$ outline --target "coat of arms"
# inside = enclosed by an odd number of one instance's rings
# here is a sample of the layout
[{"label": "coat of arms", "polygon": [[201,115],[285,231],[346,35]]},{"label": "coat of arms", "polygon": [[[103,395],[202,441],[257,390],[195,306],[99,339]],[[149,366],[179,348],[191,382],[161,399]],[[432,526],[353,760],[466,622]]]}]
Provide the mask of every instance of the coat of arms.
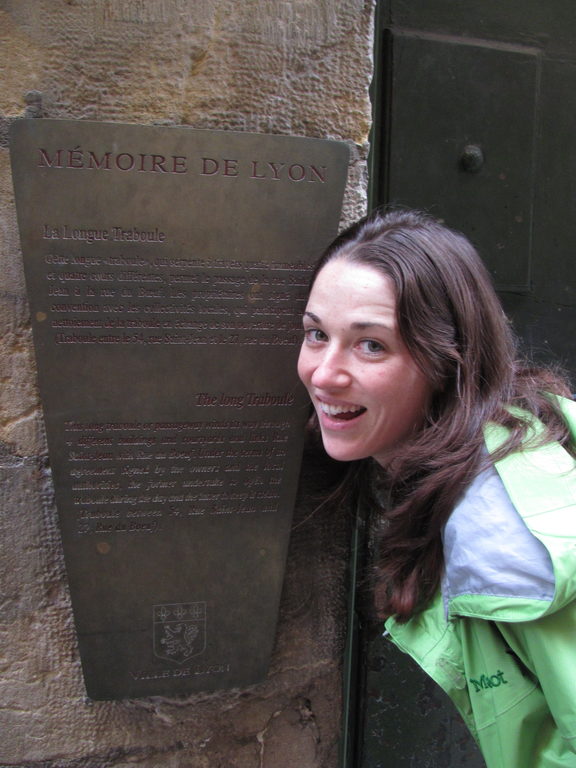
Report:
[{"label": "coat of arms", "polygon": [[183,603],[155,605],[153,609],[153,629],[154,655],[160,658],[180,664],[191,658],[204,652],[206,645],[206,602],[197,602],[195,603]]}]

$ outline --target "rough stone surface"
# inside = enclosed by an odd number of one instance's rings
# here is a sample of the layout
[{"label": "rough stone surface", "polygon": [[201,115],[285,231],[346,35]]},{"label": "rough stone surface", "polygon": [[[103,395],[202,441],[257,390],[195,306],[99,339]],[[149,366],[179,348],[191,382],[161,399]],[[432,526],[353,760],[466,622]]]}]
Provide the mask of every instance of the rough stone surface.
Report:
[{"label": "rough stone surface", "polygon": [[9,167],[8,128],[13,119],[69,118],[177,125],[342,139],[350,143],[352,157],[343,221],[363,215],[366,205],[366,160],[370,113],[368,94],[371,71],[373,1],[369,0],[31,0],[0,0],[0,425],[0,765],[22,768],[266,768],[336,768],[340,732],[341,678],[348,529],[344,515],[327,506],[318,507],[325,475],[334,470],[312,452],[307,455],[291,544],[275,653],[267,681],[251,688],[183,698],[153,698],[116,702],[91,702],[85,698],[62,557],[41,415]]}]

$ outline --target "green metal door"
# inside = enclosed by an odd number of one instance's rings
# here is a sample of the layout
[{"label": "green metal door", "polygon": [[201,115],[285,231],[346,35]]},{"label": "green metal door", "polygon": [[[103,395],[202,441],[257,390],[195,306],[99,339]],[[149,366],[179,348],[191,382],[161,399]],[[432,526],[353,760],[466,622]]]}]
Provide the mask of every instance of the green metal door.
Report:
[{"label": "green metal door", "polygon": [[[576,374],[576,288],[573,269],[576,240],[576,4],[571,0],[410,0],[381,0],[378,5],[376,30],[375,121],[372,156],[372,205],[396,203],[425,209],[466,233],[475,242],[492,274],[505,308],[527,352],[537,360],[554,361]],[[374,629],[357,617],[357,640],[350,657],[356,664],[356,681],[350,691],[348,768],[482,768],[484,762],[468,732],[446,696]]]}]

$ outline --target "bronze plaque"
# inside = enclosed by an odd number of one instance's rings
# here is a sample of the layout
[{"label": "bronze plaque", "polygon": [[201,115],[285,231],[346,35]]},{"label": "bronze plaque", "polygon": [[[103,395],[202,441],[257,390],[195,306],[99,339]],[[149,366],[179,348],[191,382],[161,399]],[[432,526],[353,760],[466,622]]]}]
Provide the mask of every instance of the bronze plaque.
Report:
[{"label": "bronze plaque", "polygon": [[349,153],[345,143],[292,137],[107,123],[27,119],[13,124],[11,151],[16,200],[50,459],[87,695],[99,699],[179,694],[253,684],[264,677],[272,649],[308,401],[294,370],[301,336],[300,323],[310,266],[337,231]]}]

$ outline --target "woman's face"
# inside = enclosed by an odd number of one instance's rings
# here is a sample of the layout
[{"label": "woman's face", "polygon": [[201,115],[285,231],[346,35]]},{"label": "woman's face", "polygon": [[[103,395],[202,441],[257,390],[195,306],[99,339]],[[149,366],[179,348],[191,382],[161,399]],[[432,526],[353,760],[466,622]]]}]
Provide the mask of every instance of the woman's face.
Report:
[{"label": "woman's face", "polygon": [[412,358],[400,336],[396,320],[396,301],[392,282],[376,268],[336,257],[324,266],[315,280],[304,315],[305,336],[298,363],[298,372],[309,393],[316,410],[326,451],[335,460],[348,461],[370,457],[384,465],[393,457],[394,449],[421,426],[431,391],[427,380]]}]

